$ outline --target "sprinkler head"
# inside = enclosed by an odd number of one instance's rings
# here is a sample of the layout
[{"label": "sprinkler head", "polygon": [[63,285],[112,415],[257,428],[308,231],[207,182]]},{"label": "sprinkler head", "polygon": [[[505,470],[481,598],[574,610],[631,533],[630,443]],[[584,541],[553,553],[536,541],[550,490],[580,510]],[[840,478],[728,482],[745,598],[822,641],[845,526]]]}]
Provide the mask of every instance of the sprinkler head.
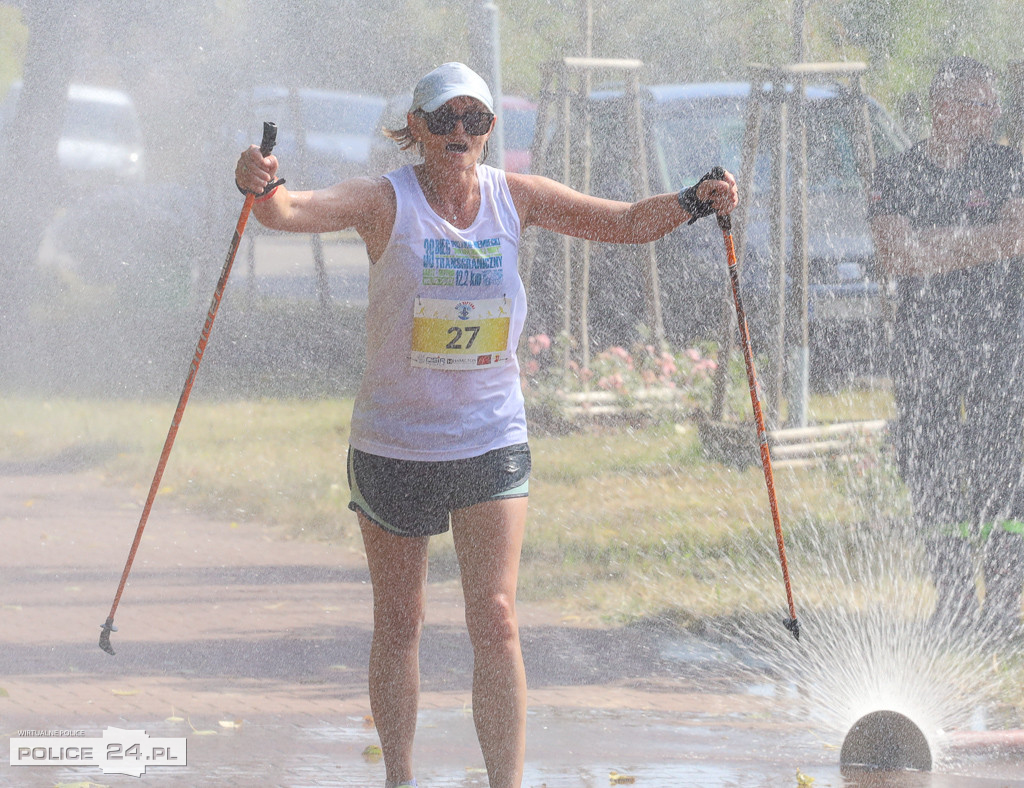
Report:
[{"label": "sprinkler head", "polygon": [[111,632],[117,631],[117,627],[113,625],[112,619],[107,619],[105,623],[101,627],[101,634],[99,640],[99,646],[102,650],[111,655],[115,654],[110,642],[110,638]]},{"label": "sprinkler head", "polygon": [[899,771],[906,770],[931,771],[932,759],[929,745],[921,729],[906,716],[894,711],[882,710],[872,712],[862,717],[855,723],[847,734],[841,749],[840,763],[842,771]]}]

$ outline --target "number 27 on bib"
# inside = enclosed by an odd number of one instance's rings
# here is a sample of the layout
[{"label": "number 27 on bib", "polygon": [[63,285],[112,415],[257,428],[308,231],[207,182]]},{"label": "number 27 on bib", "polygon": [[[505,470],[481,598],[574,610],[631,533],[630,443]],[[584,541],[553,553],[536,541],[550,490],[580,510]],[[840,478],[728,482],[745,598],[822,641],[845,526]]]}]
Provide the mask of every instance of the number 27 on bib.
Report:
[{"label": "number 27 on bib", "polygon": [[486,369],[507,362],[510,356],[508,345],[510,325],[511,301],[507,298],[451,300],[417,298],[414,303],[411,357],[411,364],[415,367],[460,371]]}]

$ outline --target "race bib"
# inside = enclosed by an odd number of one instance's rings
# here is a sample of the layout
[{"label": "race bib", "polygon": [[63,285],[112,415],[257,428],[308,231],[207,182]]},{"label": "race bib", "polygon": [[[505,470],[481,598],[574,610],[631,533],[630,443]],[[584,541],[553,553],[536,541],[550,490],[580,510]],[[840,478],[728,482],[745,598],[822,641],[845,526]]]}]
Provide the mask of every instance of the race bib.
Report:
[{"label": "race bib", "polygon": [[486,369],[507,362],[511,356],[508,348],[511,310],[511,302],[508,298],[451,300],[417,298],[414,303],[411,357],[411,364],[415,367],[460,371]]}]

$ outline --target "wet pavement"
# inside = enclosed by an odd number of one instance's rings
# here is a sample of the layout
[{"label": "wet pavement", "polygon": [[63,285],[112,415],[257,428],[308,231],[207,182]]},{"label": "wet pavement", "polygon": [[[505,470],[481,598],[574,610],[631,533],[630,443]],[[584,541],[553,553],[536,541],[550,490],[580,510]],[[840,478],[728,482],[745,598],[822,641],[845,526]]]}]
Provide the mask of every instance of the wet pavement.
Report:
[{"label": "wet pavement", "polygon": [[[368,749],[377,744],[366,693],[366,664],[371,632],[371,596],[361,555],[342,545],[289,540],[281,531],[253,524],[214,520],[174,508],[172,500],[158,496],[117,615],[112,658],[97,645],[138,521],[146,490],[116,488],[94,473],[48,473],[44,467],[7,467],[0,477],[0,734],[0,785],[305,786],[382,786],[383,766]],[[990,752],[939,774],[843,777],[838,766],[842,732],[815,730],[798,691],[764,677],[755,682],[733,654],[671,630],[648,626],[609,628],[581,626],[551,606],[521,603],[520,615],[529,686],[528,751],[524,786],[800,786],[915,786],[1024,786],[1023,754]],[[422,651],[423,691],[416,754],[421,787],[486,786],[470,708],[470,652],[457,581],[440,573],[431,582]],[[10,765],[10,739],[22,742],[36,730],[73,758],[73,740],[102,739],[123,758],[87,765]],[[111,771],[146,765],[141,778]]]}]

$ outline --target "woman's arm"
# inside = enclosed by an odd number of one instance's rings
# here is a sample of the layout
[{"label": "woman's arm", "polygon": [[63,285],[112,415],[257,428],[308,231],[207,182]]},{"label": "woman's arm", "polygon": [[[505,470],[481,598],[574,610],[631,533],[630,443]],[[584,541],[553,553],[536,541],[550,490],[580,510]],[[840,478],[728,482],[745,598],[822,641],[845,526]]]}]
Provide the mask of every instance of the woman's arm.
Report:
[{"label": "woman's arm", "polygon": [[[676,193],[657,195],[632,203],[603,199],[581,193],[551,179],[534,175],[507,173],[509,187],[524,228],[533,225],[571,236],[596,241],[616,243],[644,243],[656,240],[693,217],[681,207]],[[698,185],[698,198],[711,202],[717,213],[729,213],[735,208],[737,201],[736,183],[732,175],[727,172],[723,181],[706,180]]]},{"label": "woman's arm", "polygon": [[[359,177],[346,180],[327,188],[314,191],[292,191],[281,185],[264,198],[258,198],[253,206],[253,215],[265,226],[271,229],[303,233],[322,233],[355,228],[370,247],[383,236],[384,244],[390,236],[395,214],[394,192],[389,182],[381,177]],[[235,180],[240,189],[258,194],[274,179],[279,165],[275,156],[263,156],[255,144],[242,153],[236,165]],[[377,259],[370,248],[371,259]]]}]

